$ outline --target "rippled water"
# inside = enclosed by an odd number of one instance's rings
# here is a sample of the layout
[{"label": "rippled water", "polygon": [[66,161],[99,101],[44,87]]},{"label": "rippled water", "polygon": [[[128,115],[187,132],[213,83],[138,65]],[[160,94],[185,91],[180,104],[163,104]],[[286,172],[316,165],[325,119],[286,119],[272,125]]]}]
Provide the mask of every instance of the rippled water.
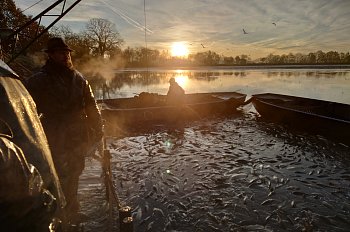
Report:
[{"label": "rippled water", "polygon": [[[174,130],[161,125],[151,130],[145,130],[122,137],[108,139],[108,147],[112,154],[112,168],[116,189],[123,204],[131,206],[134,220],[134,231],[349,231],[350,224],[350,150],[347,146],[333,142],[322,137],[290,130],[261,120],[255,111],[247,107],[236,114],[228,117],[205,119],[188,124],[181,130]],[[89,216],[84,225],[85,231],[107,231],[108,225],[118,230],[117,221],[109,225],[104,189],[100,176],[101,168],[96,160],[88,160],[81,180],[79,194],[82,206],[82,212]]]}]

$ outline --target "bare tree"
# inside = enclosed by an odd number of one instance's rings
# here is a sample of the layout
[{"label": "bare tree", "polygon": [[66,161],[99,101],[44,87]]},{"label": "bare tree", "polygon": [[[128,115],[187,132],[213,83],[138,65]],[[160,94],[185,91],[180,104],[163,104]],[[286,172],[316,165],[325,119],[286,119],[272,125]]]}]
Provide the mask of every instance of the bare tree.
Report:
[{"label": "bare tree", "polygon": [[103,57],[107,55],[111,56],[114,51],[120,51],[120,47],[124,41],[121,37],[114,24],[109,21],[105,19],[98,18],[90,19],[86,26],[86,27],[82,34],[88,42],[92,51],[92,54]]}]

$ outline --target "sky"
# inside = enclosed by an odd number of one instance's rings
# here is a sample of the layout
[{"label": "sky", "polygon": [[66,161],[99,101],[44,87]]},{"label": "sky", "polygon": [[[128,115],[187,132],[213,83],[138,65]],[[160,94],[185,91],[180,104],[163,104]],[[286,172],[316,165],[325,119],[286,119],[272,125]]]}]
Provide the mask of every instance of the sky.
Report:
[{"label": "sky", "polygon": [[[101,18],[106,19],[115,24],[116,28],[125,42],[123,48],[129,47],[146,46],[146,41],[149,49],[170,50],[173,42],[182,42],[187,46],[190,53],[202,52],[210,50],[226,56],[249,55],[252,60],[270,54],[307,53],[321,50],[325,52],[329,51],[350,52],[350,0],[145,0],[145,12],[144,8],[144,0],[83,0],[56,24],[69,26],[75,32],[82,31],[90,18]],[[38,2],[40,2],[22,13],[35,16],[57,0],[14,0],[17,6],[23,10]],[[43,17],[42,24],[47,25],[55,18],[51,17]],[[49,13],[54,13],[61,10],[61,7],[57,7]],[[75,0],[67,0],[66,6],[70,6]],[[147,31],[145,40],[145,24]]]}]

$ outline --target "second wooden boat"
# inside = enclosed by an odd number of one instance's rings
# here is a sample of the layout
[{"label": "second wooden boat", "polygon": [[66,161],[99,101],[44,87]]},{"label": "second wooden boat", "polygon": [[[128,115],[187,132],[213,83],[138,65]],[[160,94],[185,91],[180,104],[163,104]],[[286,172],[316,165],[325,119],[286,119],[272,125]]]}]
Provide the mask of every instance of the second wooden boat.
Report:
[{"label": "second wooden boat", "polygon": [[327,137],[333,138],[346,144],[350,144],[350,105],[341,103],[306,98],[293,96],[269,93],[257,94],[252,96],[252,102],[257,111],[266,119],[286,124],[291,127],[296,128],[323,135]]}]

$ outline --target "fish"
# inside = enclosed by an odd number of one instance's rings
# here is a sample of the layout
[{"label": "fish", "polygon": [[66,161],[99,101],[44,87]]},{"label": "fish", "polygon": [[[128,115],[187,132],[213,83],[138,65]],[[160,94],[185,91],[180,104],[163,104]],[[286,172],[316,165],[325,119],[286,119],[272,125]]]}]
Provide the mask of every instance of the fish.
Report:
[{"label": "fish", "polygon": [[150,220],[152,216],[149,216],[145,218],[138,224],[141,225],[145,223],[149,220]]},{"label": "fish", "polygon": [[153,227],[154,221],[150,222],[147,226],[147,230],[145,231],[151,231]]},{"label": "fish", "polygon": [[265,205],[270,204],[276,201],[275,199],[267,199],[261,203],[261,205]]},{"label": "fish", "polygon": [[218,217],[213,214],[209,212],[207,214],[210,219],[214,222],[218,224],[220,224],[220,220],[217,218]]},{"label": "fish", "polygon": [[145,204],[144,209],[146,213],[149,211],[149,206],[147,202],[145,202]]},{"label": "fish", "polygon": [[165,215],[162,209],[158,208],[153,208],[153,215],[157,214],[157,213],[161,215],[163,217],[165,217]]},{"label": "fish", "polygon": [[294,209],[295,205],[295,201],[293,199],[291,202],[291,205]]},{"label": "fish", "polygon": [[183,203],[178,201],[177,203],[183,210],[188,211],[188,210],[187,206]]}]

